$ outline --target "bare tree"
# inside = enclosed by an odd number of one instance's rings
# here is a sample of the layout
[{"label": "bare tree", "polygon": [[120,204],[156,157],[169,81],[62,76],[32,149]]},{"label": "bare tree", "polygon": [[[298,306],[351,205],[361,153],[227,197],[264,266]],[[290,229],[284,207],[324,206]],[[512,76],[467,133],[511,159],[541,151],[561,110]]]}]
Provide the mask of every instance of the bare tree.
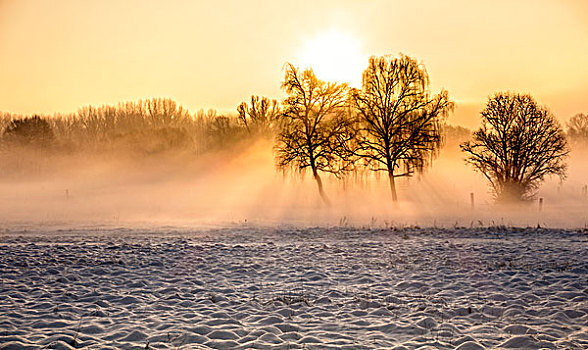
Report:
[{"label": "bare tree", "polygon": [[345,150],[344,144],[353,137],[349,129],[350,121],[347,117],[349,92],[347,85],[321,81],[315,75],[311,69],[300,71],[291,64],[287,64],[284,81],[282,87],[289,96],[283,102],[284,107],[282,127],[277,139],[275,149],[278,168],[293,168],[302,171],[310,169],[315,180],[322,199],[328,205],[329,201],[324,191],[323,185],[319,172],[325,172],[338,176],[350,169],[352,164]]},{"label": "bare tree", "polygon": [[280,107],[278,104],[277,100],[271,100],[265,97],[251,96],[251,102],[249,106],[246,102],[241,103],[237,108],[240,120],[250,134],[268,134],[273,130],[281,112]]},{"label": "bare tree", "polygon": [[579,113],[570,118],[567,124],[568,136],[571,140],[579,142],[580,141],[588,141],[588,114]]},{"label": "bare tree", "polygon": [[77,113],[77,121],[80,125],[78,130],[82,132],[86,143],[96,146],[100,142],[104,142],[108,137],[112,135],[117,128],[116,111],[116,107],[104,105],[100,107],[89,106],[80,108]]},{"label": "bare tree", "polygon": [[144,129],[149,127],[149,122],[147,116],[147,111],[145,110],[146,104],[141,100],[134,102],[129,102],[119,103],[117,107],[116,122],[116,134],[125,134],[133,132],[136,130]]},{"label": "bare tree", "polygon": [[472,131],[469,129],[462,126],[456,125],[445,125],[443,129],[445,138],[445,143],[444,147],[453,146],[457,149],[459,149],[459,144],[460,144],[466,141],[471,137]]},{"label": "bare tree", "polygon": [[467,162],[487,178],[498,201],[518,201],[532,198],[545,176],[552,175],[564,177],[566,168],[565,159],[568,153],[568,147],[563,130],[555,118],[546,108],[542,107],[528,94],[498,93],[489,98],[485,108],[481,113],[483,126],[473,133],[473,140],[461,144],[462,150],[468,154]]},{"label": "bare tree", "polygon": [[10,113],[6,113],[0,112],[0,135],[4,133],[5,129],[10,125],[13,119],[13,117]]},{"label": "bare tree", "polygon": [[191,118],[188,111],[174,101],[168,98],[154,98],[144,101],[138,101],[143,103],[144,109],[147,113],[146,118],[150,126],[155,127],[183,127]]},{"label": "bare tree", "polygon": [[49,146],[54,140],[54,134],[50,124],[47,120],[35,114],[33,117],[27,117],[23,119],[16,119],[12,120],[5,130],[3,136],[8,141],[20,146],[25,146],[43,148]]},{"label": "bare tree", "polygon": [[356,155],[365,160],[367,166],[375,171],[386,171],[388,174],[392,200],[397,201],[395,177],[412,176],[415,171],[421,171],[428,166],[432,158],[436,156],[442,143],[442,128],[449,111],[453,109],[453,103],[449,100],[447,91],[443,90],[433,97],[429,91],[429,77],[424,67],[411,57],[402,55],[398,58],[389,56],[370,58],[368,68],[364,71],[362,89],[354,91],[352,101],[358,114],[359,136],[353,151]]}]

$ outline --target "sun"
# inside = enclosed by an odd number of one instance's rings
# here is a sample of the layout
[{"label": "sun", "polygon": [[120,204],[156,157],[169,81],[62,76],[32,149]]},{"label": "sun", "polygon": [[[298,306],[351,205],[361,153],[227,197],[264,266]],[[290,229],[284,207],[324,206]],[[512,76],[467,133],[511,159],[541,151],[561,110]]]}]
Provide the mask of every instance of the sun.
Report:
[{"label": "sun", "polygon": [[350,34],[341,32],[337,30],[330,31],[321,33],[306,42],[301,51],[300,58],[301,65],[305,68],[312,68],[319,79],[336,82],[344,82],[349,84],[354,87],[360,87],[363,71],[367,65],[367,57],[362,53],[360,40]]}]

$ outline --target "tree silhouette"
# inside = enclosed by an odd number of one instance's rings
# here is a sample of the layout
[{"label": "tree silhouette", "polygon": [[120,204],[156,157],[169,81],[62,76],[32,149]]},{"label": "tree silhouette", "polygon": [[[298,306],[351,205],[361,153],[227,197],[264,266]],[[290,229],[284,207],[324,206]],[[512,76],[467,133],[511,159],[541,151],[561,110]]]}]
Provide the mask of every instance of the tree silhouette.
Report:
[{"label": "tree silhouette", "polygon": [[354,91],[352,101],[358,115],[358,138],[353,151],[358,156],[365,161],[367,166],[375,171],[386,171],[388,175],[392,200],[397,201],[395,177],[412,176],[415,171],[421,171],[429,165],[431,159],[436,156],[442,143],[442,128],[449,111],[453,108],[453,103],[449,100],[447,91],[443,90],[438,95],[432,96],[429,91],[429,77],[424,67],[411,57],[402,55],[397,58],[389,56],[370,57],[368,68],[364,71],[362,89]]},{"label": "tree silhouette", "polygon": [[273,130],[281,112],[280,107],[276,100],[269,100],[267,97],[251,96],[251,102],[249,106],[246,102],[241,103],[237,108],[239,114],[239,118],[247,130],[251,134],[268,134]]},{"label": "tree silhouette", "polygon": [[503,202],[524,200],[532,198],[546,175],[565,176],[566,165],[564,161],[569,151],[563,130],[555,118],[546,108],[542,107],[528,94],[498,93],[489,98],[485,108],[481,113],[483,126],[473,133],[473,140],[461,144],[462,150],[468,154],[467,162],[487,178],[497,200]]},{"label": "tree silhouette", "polygon": [[147,113],[146,118],[151,127],[183,127],[191,118],[188,111],[174,101],[168,98],[154,98],[144,101],[138,101],[143,103],[144,109]]},{"label": "tree silhouette", "polygon": [[292,168],[303,171],[309,168],[318,186],[319,193],[324,202],[328,205],[329,201],[324,191],[323,185],[319,172],[325,172],[338,176],[350,169],[352,165],[349,155],[345,151],[345,143],[352,137],[349,117],[347,119],[349,90],[346,84],[338,84],[322,81],[317,78],[311,69],[300,71],[291,64],[286,64],[285,80],[281,86],[289,96],[283,101],[282,127],[277,139],[275,149],[278,168]]},{"label": "tree silhouette", "polygon": [[88,106],[78,109],[77,116],[77,123],[79,123],[79,131],[84,132],[81,137],[85,138],[85,142],[96,146],[98,142],[103,142],[117,130],[117,111],[115,107],[103,105],[104,106],[98,107]]},{"label": "tree silhouette", "polygon": [[567,124],[567,128],[568,130],[567,134],[571,140],[579,142],[584,141],[588,141],[588,114],[579,113],[570,118]]},{"label": "tree silhouette", "polygon": [[103,105],[99,107],[87,106],[79,109],[71,127],[77,127],[79,132],[85,141],[98,142],[105,142],[114,137],[119,137],[122,135],[140,131],[149,128],[153,129],[166,128],[186,128],[193,120],[188,111],[171,99],[161,98],[154,98],[135,102],[120,103],[116,106]]},{"label": "tree silhouette", "polygon": [[0,112],[0,134],[4,134],[5,129],[9,126],[14,118],[10,113]]},{"label": "tree silhouette", "polygon": [[458,149],[460,144],[466,141],[471,137],[472,131],[466,128],[461,126],[449,125],[445,125],[443,129],[444,133],[445,141],[444,147],[453,146]]},{"label": "tree silhouette", "polygon": [[237,119],[233,116],[230,117],[222,115],[218,116],[214,115],[207,123],[207,138],[208,143],[207,147],[212,150],[216,150],[224,148],[228,148],[236,146],[242,138],[245,132],[242,126],[239,125]]},{"label": "tree silhouette", "polygon": [[54,133],[48,121],[35,114],[33,117],[27,117],[23,119],[16,119],[11,121],[4,131],[4,137],[9,141],[21,146],[46,147],[54,140]]}]

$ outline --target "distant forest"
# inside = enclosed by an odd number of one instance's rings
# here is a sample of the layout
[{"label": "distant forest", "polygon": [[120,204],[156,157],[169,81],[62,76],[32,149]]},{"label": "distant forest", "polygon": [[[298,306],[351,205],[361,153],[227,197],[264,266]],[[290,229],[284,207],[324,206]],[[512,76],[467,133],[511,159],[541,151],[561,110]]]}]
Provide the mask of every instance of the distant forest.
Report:
[{"label": "distant forest", "polygon": [[[270,127],[263,131],[256,125],[252,126],[248,115],[244,120],[238,113],[222,115],[213,109],[199,111],[192,113],[170,98],[153,98],[151,99],[120,103],[116,105],[88,106],[79,109],[77,113],[62,115],[23,115],[0,112],[0,148],[3,154],[25,150],[37,152],[70,154],[98,152],[125,152],[145,156],[163,154],[169,152],[184,152],[196,155],[219,150],[240,147],[242,142],[250,142],[260,138],[272,140],[275,131]],[[471,133],[469,129],[459,126],[446,125],[444,129],[448,144],[456,144],[467,139]]]},{"label": "distant forest", "polygon": [[[236,107],[236,114],[220,115],[214,110],[191,112],[169,98],[155,98],[111,105],[81,107],[76,113],[64,115],[38,115],[26,116],[0,113],[0,174],[39,173],[51,166],[49,158],[56,156],[116,156],[129,162],[154,157],[186,160],[220,151],[229,151],[237,155],[259,140],[265,140],[273,149],[277,168],[312,173],[324,202],[330,204],[324,192],[320,173],[331,174],[338,178],[362,169],[387,172],[393,202],[397,200],[395,178],[411,176],[427,168],[443,147],[449,145],[469,154],[468,162],[488,179],[497,197],[501,197],[506,192],[514,192],[515,199],[529,199],[546,175],[565,176],[568,146],[588,140],[588,115],[578,114],[571,118],[564,130],[546,108],[539,106],[530,95],[499,93],[490,98],[485,110],[481,112],[482,127],[473,132],[463,127],[448,125],[447,118],[455,106],[444,89],[434,96],[428,89],[429,77],[424,67],[413,58],[402,56],[372,57],[365,72],[362,89],[353,89],[346,85],[318,80],[311,69],[302,71],[288,63],[282,88],[288,96],[282,101],[256,96]],[[547,145],[543,148],[533,149],[538,145]]]},{"label": "distant forest", "polygon": [[121,103],[115,106],[105,105],[97,107],[91,106],[80,108],[77,113],[64,115],[41,115],[25,116],[0,113],[0,123],[1,145],[3,151],[14,151],[21,149],[66,154],[97,152],[128,152],[145,156],[163,153],[170,151],[199,154],[207,151],[230,146],[247,136],[247,131],[235,116],[218,115],[215,110],[201,111],[193,114],[171,99],[165,98],[152,98],[152,99]]}]

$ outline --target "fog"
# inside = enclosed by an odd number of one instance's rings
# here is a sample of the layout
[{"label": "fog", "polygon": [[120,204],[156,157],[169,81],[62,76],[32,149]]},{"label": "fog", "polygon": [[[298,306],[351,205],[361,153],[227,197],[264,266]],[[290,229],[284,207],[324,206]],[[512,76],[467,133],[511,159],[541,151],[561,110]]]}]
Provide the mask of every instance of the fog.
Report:
[{"label": "fog", "polygon": [[[3,150],[0,183],[0,219],[4,228],[36,226],[55,227],[142,227],[165,226],[198,228],[233,225],[286,226],[343,226],[375,228],[418,226],[423,227],[478,227],[497,226],[586,228],[588,199],[582,188],[587,182],[587,155],[577,147],[571,152],[567,179],[562,184],[557,178],[547,179],[533,201],[508,207],[495,205],[485,179],[465,163],[456,140],[449,140],[439,156],[425,173],[411,178],[400,178],[398,184],[399,203],[394,204],[391,199],[386,175],[373,173],[353,174],[344,179],[337,179],[324,174],[325,190],[333,205],[327,206],[322,202],[312,176],[294,172],[284,173],[276,169],[271,140],[267,138],[245,140],[233,145],[198,154],[173,150],[155,154],[135,153],[120,148],[103,152],[46,152],[41,150],[19,149]],[[539,208],[539,198],[543,198],[543,207]],[[470,195],[474,196],[473,207]]]}]

